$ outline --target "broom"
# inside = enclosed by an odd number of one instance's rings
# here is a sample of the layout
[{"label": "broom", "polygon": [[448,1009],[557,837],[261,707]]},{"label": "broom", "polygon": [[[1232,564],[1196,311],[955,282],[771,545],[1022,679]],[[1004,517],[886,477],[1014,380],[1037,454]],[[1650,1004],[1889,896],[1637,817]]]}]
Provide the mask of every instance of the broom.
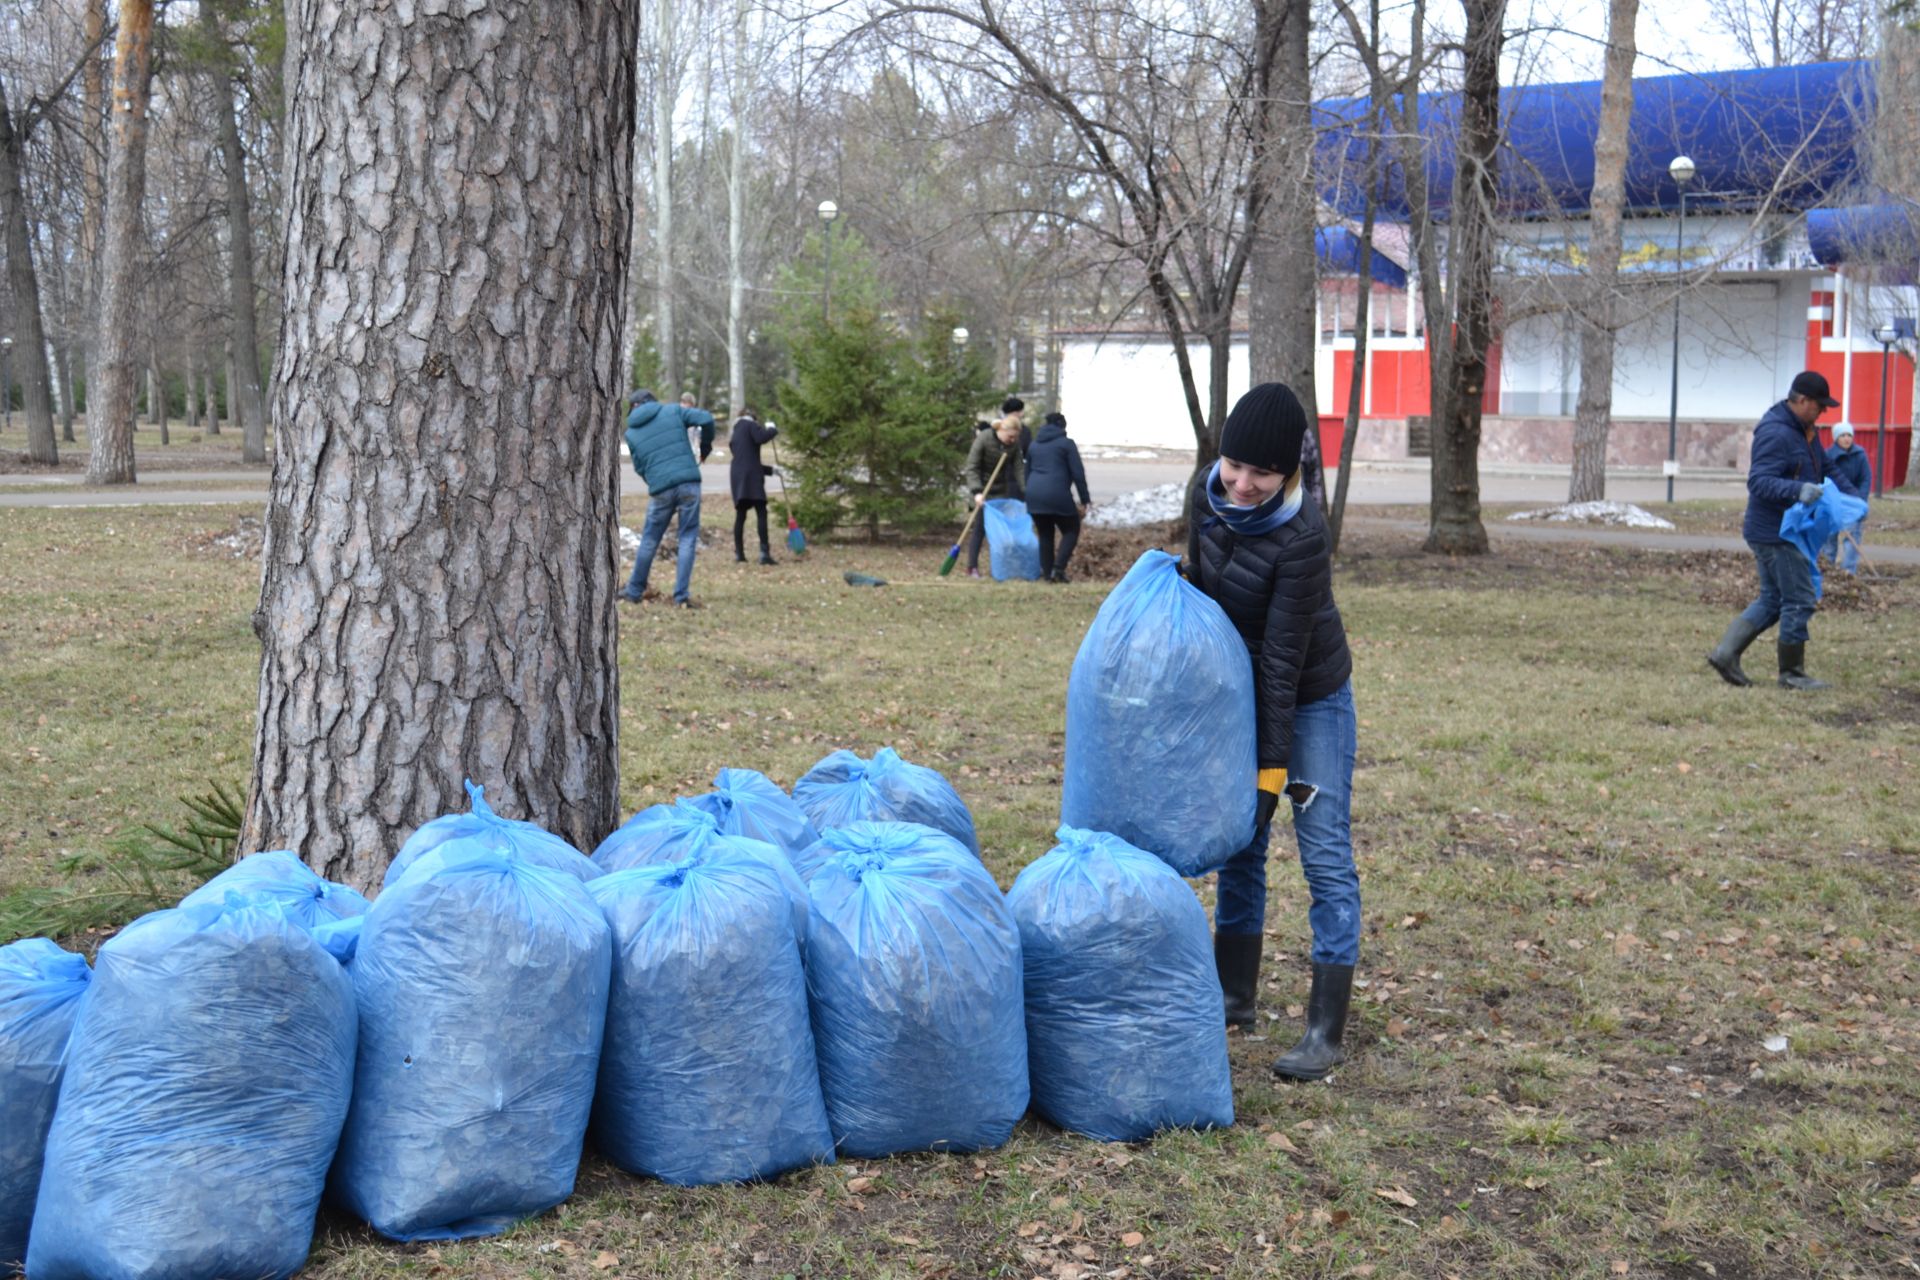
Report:
[{"label": "broom", "polygon": [[785,484],[784,471],[779,465],[777,440],[769,442],[772,448],[776,474],[780,481],[782,507],[786,517],[788,531],[787,540],[790,550],[797,555],[804,555],[807,550],[806,537],[792,514]]},{"label": "broom", "polygon": [[958,540],[954,543],[938,571],[939,576],[949,576],[957,561],[962,545],[984,506],[985,495],[990,493],[1002,467],[1011,454],[1011,450],[1004,450],[982,492],[982,501],[974,506],[962,531]]}]

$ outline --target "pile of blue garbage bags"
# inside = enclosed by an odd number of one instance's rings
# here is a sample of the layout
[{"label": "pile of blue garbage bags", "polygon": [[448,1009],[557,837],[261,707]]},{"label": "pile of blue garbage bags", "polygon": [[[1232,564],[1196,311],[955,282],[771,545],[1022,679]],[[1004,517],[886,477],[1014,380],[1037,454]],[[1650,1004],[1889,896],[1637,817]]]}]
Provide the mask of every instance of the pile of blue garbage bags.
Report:
[{"label": "pile of blue garbage bags", "polygon": [[[585,1144],[627,1171],[679,1185],[745,1182],[844,1157],[996,1148],[1028,1114],[1096,1140],[1137,1141],[1164,1129],[1233,1123],[1225,1031],[1204,910],[1182,874],[1223,854],[1224,825],[1160,849],[1150,815],[1097,809],[1103,828],[1063,821],[1056,844],[1003,893],[984,865],[971,811],[944,776],[883,749],[870,759],[836,750],[787,791],[753,770],[723,769],[710,793],[643,809],[587,855],[539,826],[495,815],[470,783],[471,810],[428,821],[403,844],[375,900],[326,881],[286,850],[246,856],[172,908],[141,917],[101,947],[94,965],[42,938],[0,947],[0,1271],[23,1266],[37,1280],[291,1275],[304,1264],[323,1202],[402,1242],[495,1234],[570,1197]],[[1075,667],[1068,778],[1099,742],[1140,744],[1152,735],[1118,682],[1149,680],[1141,591],[1193,613],[1185,585],[1152,570],[1110,598]],[[1214,690],[1180,702],[1180,716],[1205,716]]]}]

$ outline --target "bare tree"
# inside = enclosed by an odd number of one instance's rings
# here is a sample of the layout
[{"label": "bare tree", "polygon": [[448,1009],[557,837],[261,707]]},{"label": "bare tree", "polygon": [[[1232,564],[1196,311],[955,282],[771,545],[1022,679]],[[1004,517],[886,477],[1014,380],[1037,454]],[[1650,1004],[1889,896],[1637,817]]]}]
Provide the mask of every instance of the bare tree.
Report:
[{"label": "bare tree", "polygon": [[1604,65],[1600,115],[1596,135],[1585,305],[1576,308],[1581,333],[1580,385],[1574,430],[1568,502],[1599,501],[1605,497],[1607,444],[1611,422],[1615,346],[1619,326],[1618,271],[1622,248],[1622,228],[1629,127],[1632,110],[1638,0],[1609,0],[1607,48]]},{"label": "bare tree", "polygon": [[134,483],[133,418],[137,370],[134,349],[140,283],[137,272],[140,243],[140,214],[145,192],[145,160],[152,68],[153,0],[121,0],[117,32],[101,255],[99,302],[100,327],[96,356],[98,386],[89,388],[90,455],[86,478],[90,484]]},{"label": "bare tree", "polygon": [[1758,67],[1796,65],[1871,56],[1880,12],[1875,0],[1708,0],[1707,10],[1711,24],[1733,40],[1751,65]]},{"label": "bare tree", "polygon": [[[214,111],[224,169],[227,224],[229,314],[238,386],[229,385],[228,396],[242,427],[242,460],[253,463],[266,462],[266,408],[259,375],[252,201],[234,96],[241,90],[231,63],[215,67]],[[207,4],[203,12],[217,44],[225,45],[225,24],[219,4]]]},{"label": "bare tree", "polygon": [[1316,362],[1318,265],[1315,239],[1318,209],[1312,171],[1314,142],[1310,37],[1312,0],[1255,0],[1256,82],[1256,170],[1266,188],[1267,210],[1249,209],[1249,223],[1256,228],[1248,272],[1249,381],[1282,381],[1292,388],[1311,416],[1317,416]]}]

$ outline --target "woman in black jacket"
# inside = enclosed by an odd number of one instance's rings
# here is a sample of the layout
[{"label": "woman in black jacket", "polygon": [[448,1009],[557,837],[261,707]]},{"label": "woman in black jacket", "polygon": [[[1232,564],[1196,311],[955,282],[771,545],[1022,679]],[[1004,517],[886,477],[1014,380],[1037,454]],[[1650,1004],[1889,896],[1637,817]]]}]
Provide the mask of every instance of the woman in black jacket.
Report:
[{"label": "woman in black jacket", "polygon": [[1310,892],[1312,983],[1304,1037],[1272,1065],[1277,1076],[1319,1080],[1338,1065],[1361,929],[1360,894],[1351,841],[1350,806],[1357,731],[1351,684],[1352,661],[1331,589],[1330,538],[1318,505],[1306,496],[1301,467],[1302,440],[1313,424],[1289,387],[1270,382],[1253,388],[1237,402],[1222,431],[1220,460],[1206,477],[1191,528],[1187,576],[1222,607],[1247,643],[1254,671],[1259,770],[1255,836],[1221,868],[1218,881],[1215,948],[1229,1024],[1253,1024],[1265,913],[1266,853],[1272,820],[1282,792],[1289,798],[1301,863]]},{"label": "woman in black jacket", "polygon": [[729,446],[731,457],[729,469],[730,486],[736,510],[733,535],[737,562],[745,563],[744,532],[748,512],[756,513],[761,565],[776,564],[770,553],[765,477],[772,469],[761,463],[761,448],[778,434],[777,426],[761,424],[751,410],[744,410],[733,426]]},{"label": "woman in black jacket", "polygon": [[[1042,579],[1052,582],[1067,583],[1067,567],[1080,533],[1081,523],[1090,502],[1084,468],[1077,446],[1066,434],[1066,418],[1057,411],[1048,413],[1026,456],[1027,507],[1038,534]],[[1056,532],[1059,538],[1057,560],[1055,553]],[[1077,506],[1072,498],[1077,489]]]}]

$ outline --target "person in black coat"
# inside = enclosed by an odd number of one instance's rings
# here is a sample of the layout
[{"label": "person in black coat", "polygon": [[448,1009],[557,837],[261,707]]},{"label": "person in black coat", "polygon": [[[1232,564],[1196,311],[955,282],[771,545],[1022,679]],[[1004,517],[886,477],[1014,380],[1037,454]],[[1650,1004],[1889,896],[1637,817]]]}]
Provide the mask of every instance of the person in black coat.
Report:
[{"label": "person in black coat", "polygon": [[[1067,437],[1065,416],[1057,411],[1048,412],[1026,455],[1026,502],[1038,535],[1042,580],[1059,583],[1068,582],[1067,570],[1090,499],[1083,463],[1075,442]],[[1057,559],[1055,549],[1056,533],[1059,539]]]},{"label": "person in black coat", "polygon": [[771,424],[762,425],[751,410],[745,410],[734,424],[730,440],[730,486],[736,510],[733,534],[737,561],[744,563],[744,529],[749,510],[756,515],[760,552],[759,564],[767,565],[776,564],[770,553],[765,477],[772,474],[772,468],[761,463],[761,448],[778,434],[778,428]]},{"label": "person in black coat", "polygon": [[1318,503],[1307,497],[1302,476],[1302,441],[1312,424],[1292,391],[1282,383],[1255,386],[1237,402],[1222,430],[1221,458],[1204,478],[1188,536],[1187,578],[1219,604],[1247,644],[1254,672],[1258,760],[1256,827],[1252,842],[1223,865],[1218,879],[1215,946],[1228,1023],[1253,1025],[1266,903],[1266,855],[1272,819],[1283,794],[1288,798],[1310,902],[1312,980],[1305,1035],[1273,1064],[1275,1074],[1292,1079],[1321,1079],[1338,1065],[1360,940],[1361,904],[1350,830],[1351,786],[1357,747],[1357,722],[1351,683],[1352,660],[1331,588],[1330,537]]}]

